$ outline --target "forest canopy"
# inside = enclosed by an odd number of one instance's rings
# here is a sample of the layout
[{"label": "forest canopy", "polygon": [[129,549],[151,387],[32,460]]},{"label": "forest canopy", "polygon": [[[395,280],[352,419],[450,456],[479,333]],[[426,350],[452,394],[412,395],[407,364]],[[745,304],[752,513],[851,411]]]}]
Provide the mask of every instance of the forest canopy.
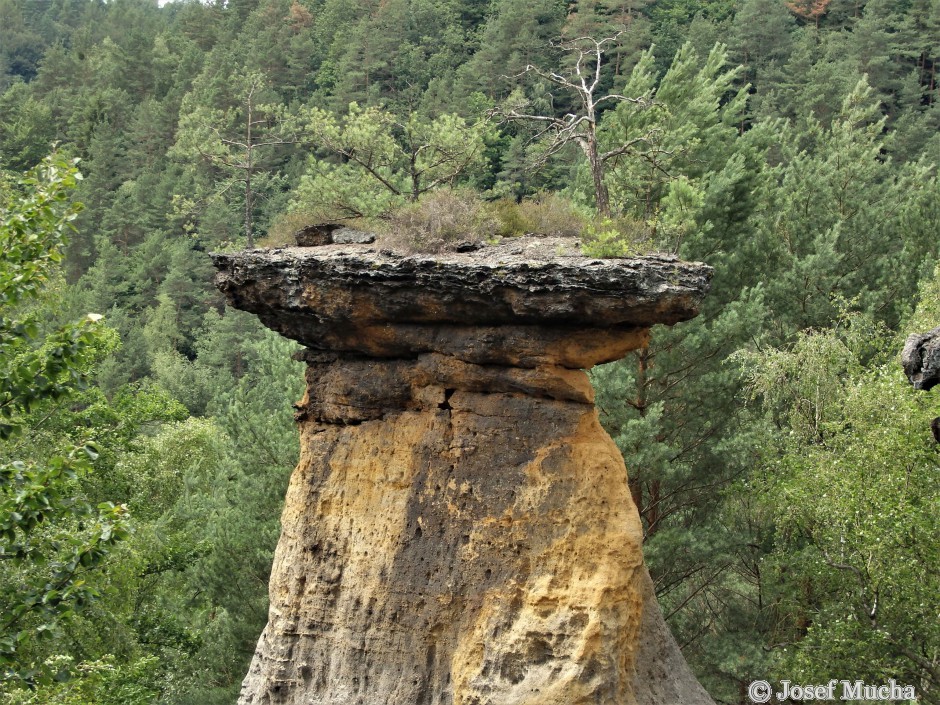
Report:
[{"label": "forest canopy", "polygon": [[[0,704],[232,703],[266,618],[268,577],[286,481],[299,452],[289,406],[302,392],[302,366],[290,359],[295,346],[225,306],[212,285],[208,251],[286,242],[302,225],[335,220],[387,231],[409,227],[434,209],[467,213],[454,227],[493,238],[532,232],[579,235],[598,257],[659,250],[714,266],[714,286],[697,320],[654,331],[650,347],[592,372],[603,423],[627,459],[658,599],[686,658],[717,703],[746,703],[746,685],[757,678],[815,682],[844,677],[914,684],[923,702],[940,703],[940,530],[940,460],[929,423],[940,414],[940,395],[913,390],[896,358],[907,335],[940,325],[940,85],[940,0],[211,0],[0,0],[0,413]],[[452,235],[417,227],[413,247],[446,247]],[[591,92],[579,90],[577,70],[591,75]]]}]

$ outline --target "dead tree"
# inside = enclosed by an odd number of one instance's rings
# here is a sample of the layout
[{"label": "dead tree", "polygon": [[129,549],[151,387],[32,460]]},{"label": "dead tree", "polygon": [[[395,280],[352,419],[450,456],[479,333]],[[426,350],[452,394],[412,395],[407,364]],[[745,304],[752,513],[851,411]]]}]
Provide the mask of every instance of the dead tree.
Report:
[{"label": "dead tree", "polygon": [[558,41],[555,46],[575,56],[574,68],[567,76],[555,71],[547,71],[529,64],[517,77],[533,74],[574,94],[579,102],[579,111],[559,117],[526,113],[523,108],[509,105],[494,110],[493,114],[508,122],[520,122],[535,125],[538,131],[531,141],[544,141],[545,147],[533,165],[539,167],[568,144],[575,143],[580,147],[589,162],[595,191],[596,206],[600,215],[608,218],[611,214],[608,191],[604,180],[605,162],[630,152],[636,145],[647,142],[647,137],[638,137],[605,151],[601,151],[597,135],[598,112],[606,103],[631,103],[647,107],[652,106],[652,101],[645,97],[630,97],[615,93],[608,93],[598,96],[605,48],[616,43],[622,32],[599,40],[589,37]]}]

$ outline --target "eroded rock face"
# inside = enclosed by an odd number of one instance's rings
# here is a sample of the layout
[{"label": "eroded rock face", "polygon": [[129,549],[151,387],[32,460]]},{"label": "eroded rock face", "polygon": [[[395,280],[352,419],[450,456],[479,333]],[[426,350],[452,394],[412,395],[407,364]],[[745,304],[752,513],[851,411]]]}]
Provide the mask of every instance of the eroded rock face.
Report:
[{"label": "eroded rock face", "polygon": [[646,328],[659,318],[670,323],[693,316],[709,279],[708,268],[667,259],[597,261],[564,255],[555,242],[520,240],[507,247],[443,257],[397,258],[367,247],[330,247],[216,256],[220,286],[234,305],[256,312],[267,325],[306,344],[307,393],[297,406],[303,453],[288,490],[270,586],[270,616],[242,690],[242,705],[606,705],[711,703],[683,661],[661,617],[642,558],[642,532],[619,451],[599,424],[589,379],[579,368],[616,358],[645,343]]},{"label": "eroded rock face", "polygon": [[919,334],[913,334],[908,337],[902,352],[902,364],[905,372],[914,388],[927,391],[940,383],[940,326],[925,333]]}]

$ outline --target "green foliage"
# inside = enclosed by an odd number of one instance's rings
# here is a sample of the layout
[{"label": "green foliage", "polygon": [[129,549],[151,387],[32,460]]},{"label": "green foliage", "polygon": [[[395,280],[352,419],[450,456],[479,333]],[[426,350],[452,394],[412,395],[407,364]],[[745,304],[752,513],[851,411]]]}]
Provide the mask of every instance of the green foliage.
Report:
[{"label": "green foliage", "polygon": [[280,223],[296,217],[304,221],[303,225],[361,218],[376,218],[385,216],[403,203],[404,199],[393,190],[387,188],[366,170],[350,163],[338,164],[312,158],[292,195],[288,212],[277,221],[281,235],[278,239],[284,241],[284,236],[292,235],[294,231],[286,232]]},{"label": "green foliage", "polygon": [[62,675],[61,680],[55,681],[37,690],[16,690],[0,694],[0,702],[4,705],[42,705],[53,701],[58,705],[148,705],[161,695],[155,684],[155,674],[159,669],[156,657],[144,657],[128,663],[120,663],[113,654],[94,661],[86,661],[76,665],[70,657],[61,655],[47,659],[46,666],[52,671]]},{"label": "green foliage", "polygon": [[[348,168],[327,172],[330,177],[338,176],[341,186],[327,189],[322,196],[316,186],[326,186],[323,179],[318,183],[315,175],[303,193],[307,197],[301,206],[308,208],[334,208],[338,217],[377,215],[373,208],[405,200],[415,202],[423,194],[441,186],[451,186],[471,176],[482,164],[487,128],[485,121],[468,122],[457,114],[443,114],[431,120],[414,111],[400,117],[376,107],[361,107],[355,102],[350,104],[347,114],[340,119],[325,110],[314,107],[306,110],[300,121],[314,146],[341,158]],[[359,189],[343,187],[356,181],[361,188],[365,181],[367,196],[375,205],[367,211],[362,210],[351,192]]]},{"label": "green foliage", "polygon": [[[298,137],[284,130],[285,112],[278,104],[270,105],[265,102],[274,97],[264,74],[257,71],[233,77],[230,89],[234,104],[224,109],[204,104],[200,84],[183,101],[177,140],[169,155],[184,161],[201,159],[209,169],[221,171],[224,176],[222,181],[215,180],[205,186],[204,200],[228,200],[230,192],[241,198],[243,233],[248,248],[253,246],[256,203],[269,192],[278,188],[279,180],[269,167],[270,154],[275,148],[298,142]],[[191,198],[178,197],[177,206],[191,212],[200,202]]]},{"label": "green foliage", "polygon": [[905,327],[911,331],[922,332],[932,329],[940,318],[940,264],[938,264],[930,277],[923,282],[920,288],[920,294],[917,306],[907,321]]},{"label": "green foliage", "polygon": [[693,222],[709,178],[721,168],[737,135],[736,125],[744,110],[746,91],[734,87],[740,70],[727,68],[727,49],[717,44],[703,61],[690,44],[686,44],[676,55],[670,68],[660,81],[655,77],[653,49],[644,53],[630,75],[622,92],[643,101],[620,103],[602,124],[601,138],[608,146],[631,145],[611,166],[608,181],[612,202],[619,211],[653,223],[655,230],[663,230],[661,239],[665,242],[674,241],[673,251],[679,251],[683,238],[692,226],[704,224]]},{"label": "green foliage", "polygon": [[647,253],[652,249],[649,229],[646,224],[628,217],[622,217],[615,220],[607,218],[588,223],[581,235],[581,250],[587,257],[606,258],[629,257]]},{"label": "green foliage", "polygon": [[929,431],[930,420],[940,413],[937,400],[914,390],[901,373],[895,355],[901,341],[855,316],[829,331],[811,331],[800,336],[791,348],[742,356],[752,393],[759,396],[772,427],[780,430],[762,450],[760,470],[754,475],[754,489],[772,517],[775,544],[766,562],[775,582],[773,596],[779,616],[777,639],[789,645],[776,651],[777,671],[810,682],[844,671],[873,683],[892,677],[903,683],[917,683],[926,695],[940,686],[933,666],[940,651],[940,630],[936,629],[935,598],[940,585],[933,567],[940,556],[938,516],[940,483],[935,445]]},{"label": "green foliage", "polygon": [[[102,565],[113,545],[128,535],[126,506],[103,502],[94,507],[77,492],[76,480],[91,471],[91,462],[99,457],[98,447],[89,439],[62,452],[31,460],[8,459],[17,455],[16,448],[3,448],[7,461],[0,465],[0,555],[5,565],[0,577],[0,601],[3,616],[0,626],[0,681],[13,679],[31,682],[52,675],[29,657],[30,644],[38,636],[53,631],[98,594],[86,581],[84,574]],[[73,394],[84,385],[92,354],[103,334],[96,323],[101,317],[90,313],[85,321],[48,331],[39,345],[31,344],[39,335],[39,325],[23,308],[40,298],[62,256],[65,233],[76,212],[68,203],[68,194],[79,176],[74,164],[51,156],[31,173],[16,180],[1,193],[0,238],[5,254],[0,271],[0,412],[3,416],[0,439],[8,443],[27,428],[30,413]]]},{"label": "green foliage", "polygon": [[54,142],[55,134],[51,106],[35,98],[24,83],[16,83],[0,95],[0,114],[4,115],[4,120],[0,124],[0,166],[16,171],[23,171],[39,163],[48,151],[50,143]]},{"label": "green foliage", "polygon": [[[654,331],[650,349],[593,372],[602,419],[626,456],[659,598],[680,644],[717,701],[734,702],[753,678],[898,673],[931,684],[906,651],[934,659],[935,634],[918,601],[936,606],[934,577],[909,564],[913,550],[932,560],[931,483],[923,421],[933,397],[907,391],[889,358],[901,332],[936,326],[940,142],[940,1],[831,3],[819,17],[793,12],[780,0],[577,1],[535,0],[242,0],[182,3],[0,0],[0,167],[18,172],[40,165],[32,177],[1,175],[4,259],[0,266],[0,458],[4,520],[31,559],[0,561],[0,610],[13,616],[22,595],[40,599],[3,636],[27,634],[4,663],[38,687],[6,692],[8,702],[230,704],[265,616],[267,576],[284,486],[297,449],[288,402],[299,394],[300,373],[284,344],[249,316],[223,310],[204,251],[269,233],[269,244],[284,244],[300,225],[340,219],[383,218],[403,206],[426,250],[491,232],[492,218],[449,189],[475,188],[492,201],[500,234],[589,235],[599,255],[638,251],[622,237],[714,266],[712,289],[697,320]],[[623,148],[605,162],[613,223],[594,219],[595,185],[583,151],[569,144],[538,170],[531,169],[544,143],[517,124],[494,131],[478,117],[511,95],[540,115],[562,119],[577,112],[576,94],[520,75],[529,64],[569,75],[572,59],[553,39],[611,35],[623,28],[602,65],[600,90],[643,100],[602,105],[596,114],[600,154]],[[109,501],[130,506],[136,531],[112,546],[101,540],[105,524],[129,521],[95,507]],[[746,367],[766,392],[748,401],[735,351],[762,351]],[[77,555],[76,586],[43,603],[40,596]],[[83,161],[81,182],[66,163],[40,163],[54,140]],[[880,599],[875,625],[859,605],[876,591]],[[71,180],[83,212],[69,211],[65,186]],[[846,300],[863,315],[846,324]]]},{"label": "green foliage", "polygon": [[561,4],[552,0],[495,0],[487,21],[482,27],[479,46],[470,59],[457,69],[460,94],[468,95],[478,91],[497,99],[506,98],[518,82],[512,78],[523,72],[528,64],[548,66],[556,54],[549,42],[560,36],[565,14]]},{"label": "green foliage", "polygon": [[928,263],[938,255],[937,240],[927,234],[936,218],[937,167],[928,160],[895,166],[883,155],[886,117],[882,116],[864,77],[843,100],[841,110],[827,129],[814,119],[783,129],[779,163],[771,172],[775,187],[768,197],[759,227],[767,231],[769,262],[764,266],[779,273],[769,287],[776,319],[783,331],[825,325],[836,316],[837,296],[848,298],[860,297],[860,305],[894,323],[909,304],[895,292],[914,290],[925,272],[920,263]]}]

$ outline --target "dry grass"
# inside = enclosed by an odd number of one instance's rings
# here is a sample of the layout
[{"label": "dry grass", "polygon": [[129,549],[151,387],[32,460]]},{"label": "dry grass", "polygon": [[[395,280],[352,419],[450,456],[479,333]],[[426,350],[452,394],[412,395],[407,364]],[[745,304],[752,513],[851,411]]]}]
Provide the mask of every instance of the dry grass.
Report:
[{"label": "dry grass", "polygon": [[295,245],[294,234],[306,226],[317,223],[316,215],[299,210],[279,214],[273,221],[267,232],[257,243],[257,247],[279,247]]},{"label": "dry grass", "polygon": [[[408,253],[439,253],[453,250],[463,243],[480,244],[499,236],[513,237],[534,234],[556,237],[579,237],[584,255],[600,258],[633,256],[650,253],[653,249],[650,227],[644,222],[625,216],[612,219],[587,218],[563,195],[548,193],[517,203],[509,198],[490,203],[483,201],[478,194],[468,189],[442,188],[426,194],[417,202],[401,207],[384,219],[356,219],[345,222],[349,227],[378,232],[381,246]],[[307,225],[332,221],[323,218],[323,213],[299,209],[278,216],[263,239],[257,243],[262,247],[294,246],[294,234]]]},{"label": "dry grass", "polygon": [[448,188],[433,191],[424,195],[417,203],[409,204],[393,213],[388,220],[382,242],[396,249],[412,253],[438,253],[452,250],[462,243],[478,244],[493,238],[497,234],[499,222],[491,205],[482,201],[477,194],[469,190]]},{"label": "dry grass", "polygon": [[587,225],[585,219],[568,199],[556,193],[545,193],[518,203],[510,199],[502,199],[495,204],[500,221],[500,234],[506,236],[521,236],[529,233],[558,237],[578,237]]}]

